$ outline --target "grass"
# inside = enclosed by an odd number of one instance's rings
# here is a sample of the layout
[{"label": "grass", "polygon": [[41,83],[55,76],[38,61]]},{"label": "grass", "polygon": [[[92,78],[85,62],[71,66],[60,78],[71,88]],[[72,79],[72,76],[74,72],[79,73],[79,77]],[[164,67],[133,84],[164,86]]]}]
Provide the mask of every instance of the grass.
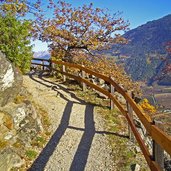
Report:
[{"label": "grass", "polygon": [[36,105],[37,111],[41,117],[42,124],[45,132],[44,132],[48,137],[51,133],[49,132],[49,128],[51,124],[50,120],[48,116],[48,114],[45,110],[40,107],[41,106]]},{"label": "grass", "polygon": [[36,146],[42,148],[46,142],[46,138],[43,136],[39,136],[35,138],[32,143],[32,146]]},{"label": "grass", "polygon": [[31,160],[35,159],[38,153],[34,150],[27,150],[25,154],[28,159]]},{"label": "grass", "polygon": [[0,139],[0,149],[2,149],[6,147],[7,147],[8,143],[7,141],[3,140]]},{"label": "grass", "polygon": [[25,96],[21,95],[17,95],[14,100],[14,103],[18,104],[23,103],[26,98]]},{"label": "grass", "polygon": [[17,140],[13,145],[13,147],[17,148],[17,149],[22,147],[23,145],[18,138]]}]

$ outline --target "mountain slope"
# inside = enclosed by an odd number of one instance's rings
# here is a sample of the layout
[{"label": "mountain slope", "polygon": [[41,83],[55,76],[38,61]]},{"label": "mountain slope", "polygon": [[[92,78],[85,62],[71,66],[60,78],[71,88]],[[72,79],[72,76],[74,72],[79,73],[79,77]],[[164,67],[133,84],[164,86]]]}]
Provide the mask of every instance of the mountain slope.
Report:
[{"label": "mountain slope", "polygon": [[[112,55],[116,56],[117,55],[113,52],[119,51],[119,53],[117,53],[118,58],[119,56],[119,62],[123,62],[125,65],[125,70],[132,76],[133,80],[138,80],[147,81],[148,83],[152,83],[158,78],[162,76],[163,69],[166,64],[165,60],[164,59],[170,58],[167,53],[165,49],[165,46],[168,41],[171,41],[171,15],[168,15],[160,19],[148,22],[147,23],[127,32],[127,33],[123,36],[129,40],[129,43],[125,45],[119,47],[113,46],[112,51],[108,52]],[[167,82],[167,78],[165,78],[166,83]]]}]

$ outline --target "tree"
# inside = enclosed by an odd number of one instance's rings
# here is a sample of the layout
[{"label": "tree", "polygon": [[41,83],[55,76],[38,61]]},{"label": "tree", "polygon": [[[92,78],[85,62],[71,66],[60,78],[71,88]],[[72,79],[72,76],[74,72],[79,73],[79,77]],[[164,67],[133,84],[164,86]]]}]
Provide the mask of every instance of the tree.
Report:
[{"label": "tree", "polygon": [[40,7],[41,5],[41,1],[39,0],[35,0],[35,2],[34,3],[29,1],[30,0],[0,0],[1,4],[0,5],[0,14],[3,15],[10,14],[18,17],[20,16],[24,16],[28,13],[32,13],[36,15],[36,14],[38,14],[36,13],[41,11]]},{"label": "tree", "polygon": [[139,91],[138,85],[133,83],[130,78],[126,74],[121,66],[117,66],[114,60],[110,60],[103,55],[96,55],[102,50],[109,49],[114,44],[122,44],[128,41],[119,34],[128,29],[129,23],[120,17],[120,13],[110,14],[106,10],[98,8],[94,8],[92,3],[88,5],[84,5],[81,7],[72,7],[72,5],[63,1],[59,1],[55,4],[52,0],[50,0],[49,4],[47,8],[52,12],[53,10],[53,16],[47,19],[47,15],[42,16],[40,13],[39,17],[34,24],[34,36],[42,41],[48,42],[51,54],[54,58],[59,58],[66,61],[80,64],[84,64],[85,66],[104,74],[109,76],[113,76],[117,82],[122,84],[127,89],[133,89],[134,85]]},{"label": "tree", "polygon": [[53,54],[60,54],[65,60],[73,62],[73,58],[75,54],[80,55],[89,54],[94,55],[93,52],[110,48],[114,43],[125,43],[126,41],[119,33],[128,29],[128,22],[126,22],[119,16],[119,12],[113,15],[109,14],[106,10],[98,8],[93,8],[92,2],[90,5],[84,5],[81,7],[72,7],[71,4],[67,3],[64,1],[59,1],[55,5],[52,0],[47,8],[50,8],[53,13],[53,18],[46,19],[46,16],[38,19],[35,25],[35,34],[39,39],[43,41],[50,42],[50,48]]},{"label": "tree", "polygon": [[28,69],[29,69],[32,56],[33,56],[32,52],[32,48],[30,45],[30,41],[31,35],[29,32],[29,31],[31,28],[31,22],[25,20],[21,21],[17,20],[15,17],[8,14],[4,16],[0,15],[0,51],[2,51],[10,61],[20,68],[22,72],[24,72]]},{"label": "tree", "polygon": [[139,104],[140,109],[147,114],[152,115],[156,114],[156,110],[157,111],[155,107],[149,103],[149,102],[146,98],[142,100]]}]

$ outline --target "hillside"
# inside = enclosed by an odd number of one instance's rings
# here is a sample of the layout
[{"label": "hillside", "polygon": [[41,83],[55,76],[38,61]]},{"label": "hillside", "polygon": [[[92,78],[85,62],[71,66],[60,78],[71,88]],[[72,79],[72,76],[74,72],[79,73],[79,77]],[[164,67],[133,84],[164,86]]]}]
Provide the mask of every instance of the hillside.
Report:
[{"label": "hillside", "polygon": [[[160,77],[161,78],[163,69],[166,64],[166,63],[164,59],[169,58],[168,54],[166,52],[165,48],[166,42],[170,41],[171,39],[171,15],[168,15],[160,19],[148,22],[147,23],[129,31],[125,34],[124,33],[124,37],[128,39],[129,43],[125,45],[121,46],[114,46],[113,45],[112,50],[105,52],[113,56],[117,56],[120,62],[124,63],[125,67],[125,70],[132,76],[133,80],[138,80],[145,81],[149,84],[153,83],[156,79]],[[171,78],[168,74],[166,78],[162,78],[163,80],[164,81],[160,80],[160,84],[162,84],[166,85],[171,84],[170,80]]]}]

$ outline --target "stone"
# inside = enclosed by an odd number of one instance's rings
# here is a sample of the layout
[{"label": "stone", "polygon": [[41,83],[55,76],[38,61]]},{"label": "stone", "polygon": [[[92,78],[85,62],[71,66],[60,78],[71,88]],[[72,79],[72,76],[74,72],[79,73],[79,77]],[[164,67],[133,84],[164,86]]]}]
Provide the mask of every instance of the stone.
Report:
[{"label": "stone", "polygon": [[[13,125],[16,130],[20,129],[19,128],[19,125],[22,120],[26,117],[24,106],[24,104],[20,104],[10,103],[9,104],[5,106],[2,108],[0,108],[0,110],[4,112],[5,114],[6,112],[6,116],[10,116],[12,118],[13,122],[14,125]],[[11,120],[10,122],[8,118],[8,124],[10,124]],[[7,125],[6,123],[5,125]]]},{"label": "stone", "polygon": [[20,167],[24,164],[25,164],[25,161],[17,154],[10,148],[3,150],[0,154],[0,171],[9,171],[13,168]]},{"label": "stone", "polygon": [[14,127],[13,118],[11,116],[11,114],[10,116],[7,112],[4,116],[3,121],[4,119],[4,124],[8,129],[12,130]]},{"label": "stone", "polygon": [[99,98],[108,99],[108,96],[107,96],[100,92],[95,90]]},{"label": "stone", "polygon": [[105,84],[105,81],[103,79],[99,78],[98,77],[98,81],[100,85],[101,85]]},{"label": "stone", "polygon": [[12,132],[8,132],[6,136],[3,138],[6,140],[8,140],[12,138],[13,137],[13,133]]},{"label": "stone", "polygon": [[114,94],[119,102],[122,104],[126,104],[126,100],[125,99],[120,93],[116,92]]},{"label": "stone", "polygon": [[0,111],[0,124],[1,126],[4,122],[3,120],[4,116],[4,113]]},{"label": "stone", "polygon": [[142,152],[141,151],[140,147],[136,146],[135,148],[135,152],[138,153]]},{"label": "stone", "polygon": [[140,171],[141,168],[139,164],[136,164],[135,167],[134,171]]},{"label": "stone", "polygon": [[134,164],[132,165],[131,166],[131,170],[134,171],[140,171],[141,168],[139,164]]},{"label": "stone", "polygon": [[3,77],[1,74],[1,91],[3,91],[8,88],[11,87],[12,87],[12,85],[14,81],[14,73],[12,67],[12,66],[10,63],[7,67],[6,73],[5,71]]},{"label": "stone", "polygon": [[13,119],[12,118],[8,113],[4,112],[3,113],[0,109],[0,126],[4,125],[6,127],[11,130],[13,129]]},{"label": "stone", "polygon": [[164,161],[164,167],[166,171],[170,171],[171,169],[171,157],[170,157],[166,155]]},{"label": "stone", "polygon": [[104,84],[100,87],[108,91],[110,91],[110,87],[106,84]]},{"label": "stone", "polygon": [[[28,146],[33,138],[37,135],[38,132],[42,132],[43,131],[43,127],[40,119],[36,112],[36,111],[32,104],[27,101],[27,103],[22,102],[24,103],[17,104],[13,103],[9,103],[3,107],[0,107],[0,111],[3,111],[4,115],[3,114],[3,123],[0,127],[1,128],[0,137],[1,137],[6,140],[9,140],[16,137],[22,141],[22,142]],[[8,119],[4,119],[4,118],[8,118],[9,121],[7,123],[6,120]],[[12,127],[9,126],[11,122],[12,124],[13,122]],[[2,115],[2,114],[0,115],[1,117]],[[3,132],[1,131],[4,130]],[[16,134],[15,132],[16,130]]]},{"label": "stone", "polygon": [[10,62],[6,59],[5,55],[3,55],[0,51],[0,106],[5,106],[7,103],[12,101],[20,91],[20,90],[22,83],[22,76],[18,70],[14,68]]},{"label": "stone", "polygon": [[4,139],[4,137],[8,134],[9,130],[6,126],[2,125],[0,125],[0,140],[3,139]]}]

